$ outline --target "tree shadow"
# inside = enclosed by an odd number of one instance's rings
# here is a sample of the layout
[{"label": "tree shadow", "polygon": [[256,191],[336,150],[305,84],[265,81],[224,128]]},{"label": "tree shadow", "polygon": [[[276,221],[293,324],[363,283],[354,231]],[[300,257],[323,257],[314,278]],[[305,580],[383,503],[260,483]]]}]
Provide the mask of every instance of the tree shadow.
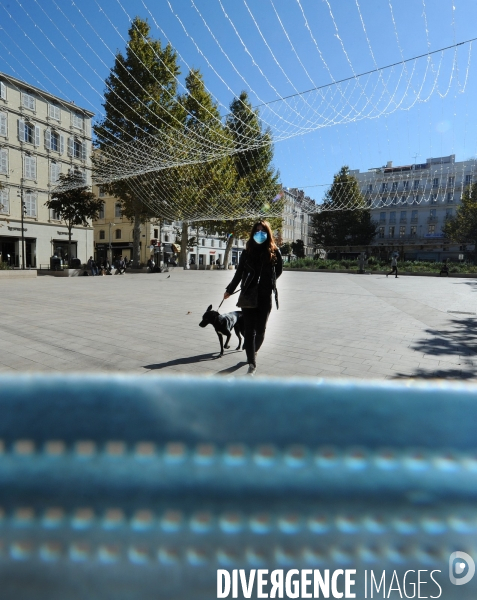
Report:
[{"label": "tree shadow", "polygon": [[[151,370],[156,370],[182,365],[195,364],[205,362],[214,361],[220,358],[218,353],[208,353],[199,355],[181,358],[176,359],[165,362],[148,365],[144,365],[143,368]],[[239,352],[235,350],[224,355],[225,356]]]},{"label": "tree shadow", "polygon": [[425,330],[429,337],[416,341],[412,346],[413,350],[428,356],[441,357],[444,362],[447,356],[460,356],[460,361],[453,368],[442,368],[436,363],[436,369],[426,370],[420,367],[408,373],[398,373],[394,378],[406,378],[413,377],[425,379],[435,378],[462,379],[477,378],[477,369],[472,362],[477,361],[477,318],[473,318],[452,319],[448,328],[439,330],[431,329]]}]

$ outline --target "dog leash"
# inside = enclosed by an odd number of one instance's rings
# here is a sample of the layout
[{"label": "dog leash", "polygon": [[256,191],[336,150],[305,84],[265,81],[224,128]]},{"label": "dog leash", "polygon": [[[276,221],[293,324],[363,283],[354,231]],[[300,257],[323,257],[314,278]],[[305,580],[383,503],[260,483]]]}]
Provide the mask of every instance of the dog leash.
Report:
[{"label": "dog leash", "polygon": [[[222,305],[225,299],[224,297],[218,307],[217,312],[221,309],[220,308]],[[231,296],[241,291],[241,287],[239,290],[237,290],[231,294],[229,295]]]}]

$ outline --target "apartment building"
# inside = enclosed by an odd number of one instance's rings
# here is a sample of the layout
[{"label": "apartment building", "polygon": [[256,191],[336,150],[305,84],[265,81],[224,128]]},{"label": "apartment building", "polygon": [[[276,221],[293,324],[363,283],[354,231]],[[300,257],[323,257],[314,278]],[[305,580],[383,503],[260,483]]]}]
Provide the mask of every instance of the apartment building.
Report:
[{"label": "apartment building", "polygon": [[[67,259],[68,236],[66,226],[44,205],[58,181],[59,175],[73,169],[82,172],[87,184],[91,184],[91,121],[93,113],[8,75],[0,72],[0,182],[2,186],[0,193],[0,260],[8,262],[13,266],[37,267],[49,264],[52,254]],[[85,263],[93,248],[93,227],[74,227],[72,239],[72,257],[78,257]],[[23,239],[21,222],[22,205],[24,218]]]},{"label": "apartment building", "polygon": [[[104,203],[98,218],[93,222],[94,234],[95,257],[97,261],[112,260],[120,256],[131,260],[133,251],[133,225],[127,218],[122,216],[121,203],[118,198],[107,194],[101,187],[93,186],[93,191]],[[160,242],[164,247],[166,253],[178,255],[174,248],[177,237],[181,232],[182,223],[156,219],[152,219],[141,224],[140,253],[140,262],[146,264],[149,258],[154,257]],[[226,244],[224,239],[192,224],[189,228],[189,240],[195,237],[195,242],[188,252],[188,263],[203,265],[223,264]],[[241,240],[234,240],[230,260],[234,264],[238,261],[241,251],[245,246],[245,242]]]},{"label": "apartment building", "polygon": [[290,244],[299,240],[303,240],[305,249],[305,256],[313,256],[314,252],[314,246],[312,236],[312,231],[311,218],[316,206],[315,201],[305,195],[304,191],[293,188],[283,188],[284,195],[283,220],[280,243],[280,246],[288,243]]},{"label": "apartment building", "polygon": [[442,260],[446,258],[457,259],[462,256],[466,249],[445,239],[442,229],[446,219],[454,215],[466,187],[472,184],[477,175],[477,159],[455,162],[455,155],[428,158],[425,163],[394,166],[390,160],[385,167],[374,168],[364,172],[355,169],[349,172],[359,180],[362,193],[366,198],[371,209],[372,218],[379,223],[378,234],[372,245],[385,254],[394,250],[400,250],[401,256],[411,260]]}]

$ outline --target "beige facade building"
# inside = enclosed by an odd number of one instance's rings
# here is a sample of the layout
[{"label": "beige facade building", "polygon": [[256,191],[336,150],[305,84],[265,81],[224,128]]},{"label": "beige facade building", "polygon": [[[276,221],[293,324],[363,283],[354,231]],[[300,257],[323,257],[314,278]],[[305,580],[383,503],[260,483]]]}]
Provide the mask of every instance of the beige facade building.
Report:
[{"label": "beige facade building", "polygon": [[284,202],[281,244],[291,244],[299,240],[303,240],[306,257],[314,255],[314,246],[312,236],[312,228],[311,221],[313,212],[316,206],[315,201],[305,195],[303,191],[295,188],[284,188]]},{"label": "beige facade building", "polygon": [[[55,254],[66,260],[68,238],[66,226],[44,205],[58,181],[59,173],[66,173],[73,169],[83,173],[87,184],[91,184],[91,125],[92,113],[10,76],[0,72],[0,182],[3,186],[0,192],[0,259],[14,266],[37,267],[49,265],[50,257]],[[75,227],[73,231],[72,258],[77,257],[84,263],[93,251],[93,227]],[[22,244],[22,202],[24,219],[24,239]]]}]

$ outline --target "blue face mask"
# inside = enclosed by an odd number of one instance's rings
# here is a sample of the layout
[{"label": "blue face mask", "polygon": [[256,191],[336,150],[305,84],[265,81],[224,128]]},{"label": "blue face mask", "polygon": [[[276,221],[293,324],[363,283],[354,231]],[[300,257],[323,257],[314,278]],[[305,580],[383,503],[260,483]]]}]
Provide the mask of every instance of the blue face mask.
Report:
[{"label": "blue face mask", "polygon": [[258,231],[254,234],[253,238],[257,244],[261,244],[267,240],[267,233],[263,231]]}]

